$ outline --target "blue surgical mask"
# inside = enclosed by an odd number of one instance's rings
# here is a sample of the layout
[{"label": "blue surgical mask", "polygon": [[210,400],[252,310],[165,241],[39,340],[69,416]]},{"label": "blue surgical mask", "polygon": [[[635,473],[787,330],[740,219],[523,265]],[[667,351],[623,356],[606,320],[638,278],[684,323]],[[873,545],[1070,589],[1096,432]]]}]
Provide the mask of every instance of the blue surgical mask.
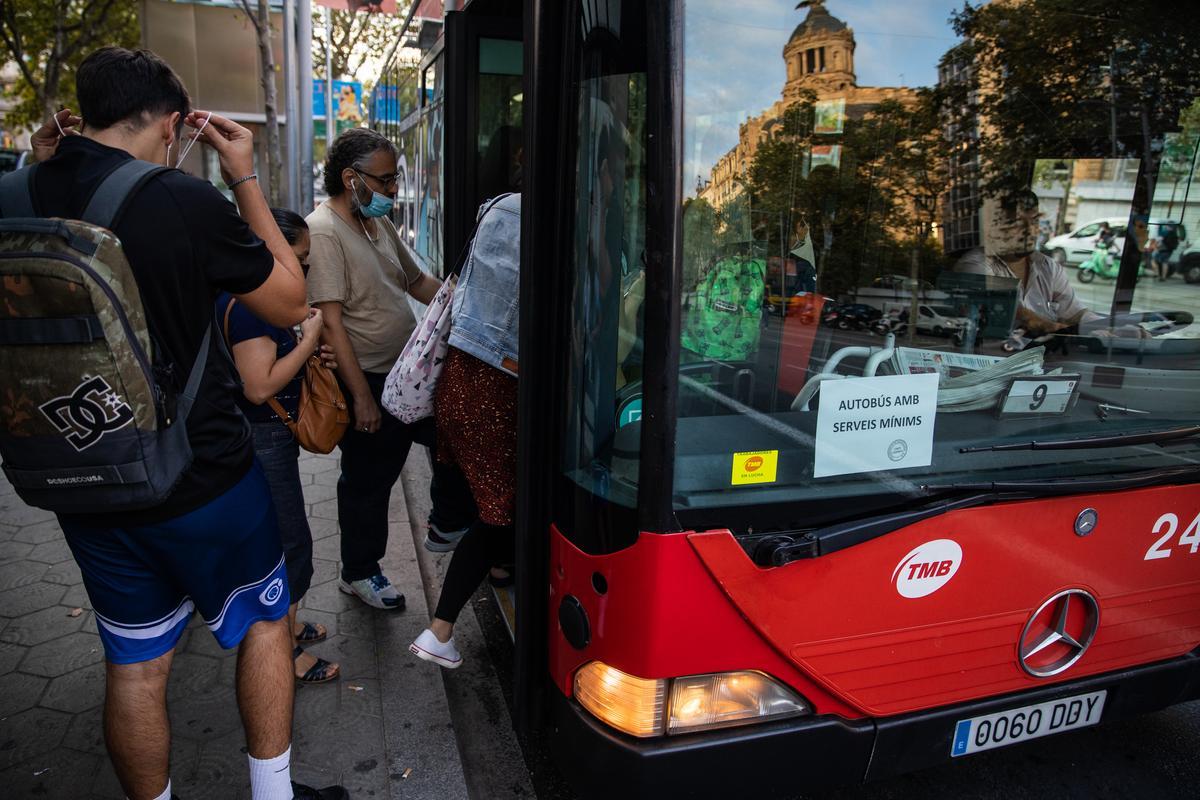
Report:
[{"label": "blue surgical mask", "polygon": [[354,187],[354,199],[360,213],[363,217],[370,218],[376,218],[383,217],[389,214],[393,207],[394,202],[392,198],[380,193],[372,191],[372,196],[370,201],[366,204],[361,203],[358,198],[357,184]]}]

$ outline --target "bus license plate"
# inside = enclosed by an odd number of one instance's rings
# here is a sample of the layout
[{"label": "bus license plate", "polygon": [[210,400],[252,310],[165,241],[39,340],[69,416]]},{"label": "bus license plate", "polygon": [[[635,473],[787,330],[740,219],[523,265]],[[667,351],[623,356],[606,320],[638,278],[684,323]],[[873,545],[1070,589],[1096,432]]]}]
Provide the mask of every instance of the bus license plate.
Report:
[{"label": "bus license plate", "polygon": [[1097,724],[1100,720],[1107,692],[1105,690],[958,721],[953,735],[951,756],[956,757]]}]

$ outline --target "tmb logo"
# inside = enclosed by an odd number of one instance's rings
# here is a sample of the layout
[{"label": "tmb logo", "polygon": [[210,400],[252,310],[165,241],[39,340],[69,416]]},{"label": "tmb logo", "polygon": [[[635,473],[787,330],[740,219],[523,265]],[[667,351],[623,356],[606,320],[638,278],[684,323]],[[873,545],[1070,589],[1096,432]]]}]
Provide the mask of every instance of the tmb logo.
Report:
[{"label": "tmb logo", "polygon": [[899,563],[893,573],[892,580],[901,596],[912,599],[927,596],[938,590],[953,578],[962,563],[962,549],[955,541],[947,539],[938,539],[923,544],[909,552]]},{"label": "tmb logo", "polygon": [[110,386],[102,377],[86,377],[74,390],[72,394],[56,398],[41,405],[40,410],[60,432],[66,434],[65,439],[76,451],[81,451],[97,443],[107,433],[122,428],[134,420],[133,410]]},{"label": "tmb logo", "polygon": [[760,469],[764,463],[764,459],[760,456],[752,456],[745,461],[744,468],[745,472],[754,472]]}]

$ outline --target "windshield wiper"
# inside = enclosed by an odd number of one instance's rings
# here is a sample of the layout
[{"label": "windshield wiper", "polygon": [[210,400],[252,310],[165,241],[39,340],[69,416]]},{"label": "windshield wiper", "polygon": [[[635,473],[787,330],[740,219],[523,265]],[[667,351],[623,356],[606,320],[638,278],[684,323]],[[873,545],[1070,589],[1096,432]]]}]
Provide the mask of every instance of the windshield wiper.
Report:
[{"label": "windshield wiper", "polygon": [[1086,449],[1157,443],[1192,437],[1200,434],[1200,426],[1189,426],[1167,430],[1138,433],[1119,434],[1079,439],[1061,440],[1037,441],[964,447],[959,449],[959,453],[970,453],[994,451],[1043,450],[1067,450]]},{"label": "windshield wiper", "polygon": [[1008,500],[1021,500],[1039,497],[1126,490],[1176,482],[1200,481],[1200,465],[1186,465],[1104,477],[1069,478],[1023,481],[972,482],[924,485],[921,489],[927,496],[952,495],[923,506],[857,520],[837,523],[810,531],[771,535],[759,541],[754,548],[752,559],[761,566],[782,566],[792,561],[823,556],[875,539],[902,528],[948,512]]}]

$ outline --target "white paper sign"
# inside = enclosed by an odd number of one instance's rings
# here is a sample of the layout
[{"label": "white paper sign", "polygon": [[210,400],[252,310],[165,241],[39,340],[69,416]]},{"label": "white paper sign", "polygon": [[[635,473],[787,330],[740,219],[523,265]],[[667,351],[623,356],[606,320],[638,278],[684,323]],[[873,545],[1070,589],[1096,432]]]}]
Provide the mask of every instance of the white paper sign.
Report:
[{"label": "white paper sign", "polygon": [[818,477],[925,466],[931,464],[939,378],[937,373],[918,374],[830,380],[821,383],[815,454],[814,477]]}]

